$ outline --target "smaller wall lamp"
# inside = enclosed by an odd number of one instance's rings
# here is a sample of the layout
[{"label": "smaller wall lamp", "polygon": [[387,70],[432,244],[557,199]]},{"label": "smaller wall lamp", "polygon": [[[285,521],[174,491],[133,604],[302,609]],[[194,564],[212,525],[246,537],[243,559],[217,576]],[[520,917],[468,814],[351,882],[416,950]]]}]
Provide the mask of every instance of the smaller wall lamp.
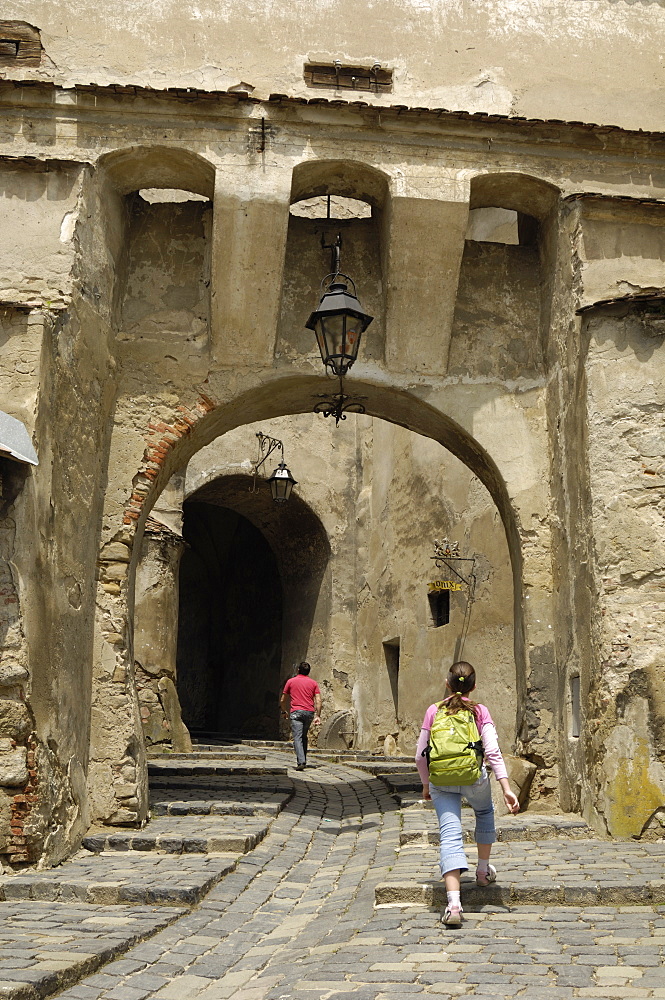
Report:
[{"label": "smaller wall lamp", "polygon": [[297,484],[284,462],[284,449],[282,441],[258,431],[256,435],[258,442],[258,458],[253,464],[253,483],[250,489],[254,493],[258,492],[256,486],[257,475],[272,453],[278,448],[281,452],[281,460],[268,480],[273,501],[277,503],[284,503],[289,499],[293,486]]}]

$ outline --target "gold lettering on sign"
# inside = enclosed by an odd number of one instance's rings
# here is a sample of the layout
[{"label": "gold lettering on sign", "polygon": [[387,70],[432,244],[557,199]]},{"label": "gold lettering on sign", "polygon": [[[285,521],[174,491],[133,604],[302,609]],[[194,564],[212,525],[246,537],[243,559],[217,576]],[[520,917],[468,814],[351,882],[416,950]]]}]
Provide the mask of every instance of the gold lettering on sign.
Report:
[{"label": "gold lettering on sign", "polygon": [[462,590],[463,584],[452,581],[440,580],[430,581],[428,585],[431,592],[442,590],[457,591]]}]

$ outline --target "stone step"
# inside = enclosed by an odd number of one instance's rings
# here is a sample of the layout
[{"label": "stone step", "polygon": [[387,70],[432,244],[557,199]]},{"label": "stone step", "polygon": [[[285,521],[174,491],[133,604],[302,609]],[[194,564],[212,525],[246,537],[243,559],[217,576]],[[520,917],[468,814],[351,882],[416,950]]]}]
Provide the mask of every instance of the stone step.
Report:
[{"label": "stone step", "polygon": [[149,778],[161,776],[195,776],[210,775],[246,777],[258,775],[286,775],[288,771],[287,766],[263,764],[248,764],[241,760],[237,763],[233,762],[228,762],[217,764],[213,761],[193,761],[186,759],[181,762],[169,759],[168,762],[157,761],[153,759],[148,762],[148,770]]},{"label": "stone step", "polygon": [[252,775],[192,774],[178,772],[174,774],[150,774],[150,788],[161,793],[165,790],[189,789],[198,793],[206,792],[206,798],[225,794],[233,799],[246,793],[258,798],[274,794],[292,795],[294,788],[293,781],[286,775]]},{"label": "stone step", "polygon": [[354,763],[358,762],[382,764],[387,762],[399,765],[403,763],[410,762],[412,768],[414,767],[413,763],[409,758],[401,757],[387,757],[382,753],[373,753],[369,751],[347,750],[327,750],[324,748],[317,748],[310,751],[309,756],[314,756],[332,762]]},{"label": "stone step", "polygon": [[[485,906],[545,905],[598,906],[665,904],[665,843],[608,842],[597,840],[575,840],[561,838],[541,843],[534,842],[511,842],[494,844],[491,861],[497,867],[497,882],[482,888],[475,884],[475,849],[470,849],[467,855],[471,870],[462,876],[462,905],[470,911]],[[389,878],[375,887],[375,904],[444,906],[446,901],[445,887],[440,879],[435,850],[414,844],[401,847]]]},{"label": "stone step", "polygon": [[238,792],[231,795],[227,789],[220,789],[217,793],[209,792],[203,797],[200,790],[188,788],[177,791],[168,787],[152,787],[151,792],[151,816],[223,815],[244,816],[276,816],[288,802],[291,796],[288,792],[266,794],[260,798],[256,793],[246,792]]},{"label": "stone step", "polygon": [[412,799],[419,798],[422,791],[422,783],[414,765],[410,770],[405,768],[402,772],[389,771],[380,773],[378,776],[385,783],[389,790],[398,796],[400,801],[406,798]]},{"label": "stone step", "polygon": [[0,899],[5,900],[37,900],[102,904],[130,903],[135,904],[156,904],[162,906],[194,905],[223,877],[234,869],[238,858],[237,854],[195,855],[168,855],[133,852],[122,853],[114,851],[97,855],[79,856],[56,868],[39,872],[34,871],[0,877]]},{"label": "stone step", "polygon": [[290,741],[284,740],[235,739],[216,739],[210,734],[203,733],[192,738],[192,744],[196,749],[203,748],[215,750],[219,748],[228,749],[234,747],[241,749],[249,747],[254,748],[270,750],[281,750],[290,748]]},{"label": "stone step", "polygon": [[203,750],[198,749],[188,753],[154,753],[149,754],[149,761],[166,762],[174,761],[183,762],[193,762],[204,761],[208,762],[225,761],[243,762],[248,761],[263,761],[267,758],[265,753],[257,753],[249,754],[245,752],[240,753],[237,749],[218,751],[213,748]]},{"label": "stone step", "polygon": [[418,782],[418,787],[421,787],[419,776],[413,761],[409,761],[402,764],[396,761],[384,761],[380,762],[372,761],[361,761],[356,762],[355,766],[364,771],[381,777],[390,782],[395,777],[399,782],[404,778],[409,778]]},{"label": "stone step", "polygon": [[127,952],[132,947],[144,941],[188,912],[186,908],[125,905],[106,906],[77,902],[56,902],[21,898],[4,902],[0,914],[0,994],[4,1000],[39,1000],[60,992]]},{"label": "stone step", "polygon": [[271,821],[270,817],[227,816],[219,819],[208,816],[193,815],[180,818],[176,821],[169,817],[160,817],[152,821],[142,830],[105,827],[89,834],[83,840],[83,848],[95,854],[105,851],[130,852],[158,852],[166,854],[208,854],[224,852],[243,854],[253,849],[267,834]]},{"label": "stone step", "polygon": [[[570,839],[593,839],[595,834],[582,818],[574,814],[538,814],[529,812],[515,816],[502,816],[496,818],[497,840],[502,842],[515,841],[539,841],[562,837]],[[439,840],[438,824],[436,814],[431,803],[418,803],[402,810],[402,829],[400,835],[400,844],[423,843],[438,846]],[[462,828],[465,842],[472,843],[474,839],[475,818],[471,809],[462,808]]]}]

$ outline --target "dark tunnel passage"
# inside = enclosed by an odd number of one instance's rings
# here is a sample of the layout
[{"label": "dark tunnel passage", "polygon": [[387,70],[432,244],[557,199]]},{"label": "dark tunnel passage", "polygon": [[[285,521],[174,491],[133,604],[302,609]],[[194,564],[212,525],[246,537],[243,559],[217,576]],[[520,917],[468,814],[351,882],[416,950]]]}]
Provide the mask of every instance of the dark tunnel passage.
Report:
[{"label": "dark tunnel passage", "polygon": [[177,682],[184,722],[193,734],[207,733],[229,738],[277,739],[279,735],[279,693],[295,662],[306,657],[309,638],[329,554],[328,540],[319,519],[303,501],[294,496],[284,505],[274,505],[267,490],[250,491],[248,476],[227,476],[214,480],[198,490],[184,505],[183,533],[187,546],[180,562]]}]

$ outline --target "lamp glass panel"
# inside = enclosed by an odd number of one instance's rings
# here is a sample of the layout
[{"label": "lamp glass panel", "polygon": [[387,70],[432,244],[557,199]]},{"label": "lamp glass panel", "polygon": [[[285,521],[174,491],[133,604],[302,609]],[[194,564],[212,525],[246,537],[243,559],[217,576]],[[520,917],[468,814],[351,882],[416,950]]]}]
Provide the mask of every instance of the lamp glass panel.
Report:
[{"label": "lamp glass panel", "polygon": [[324,332],[326,344],[329,356],[344,354],[345,316],[339,314],[327,315],[321,322]]},{"label": "lamp glass panel", "polygon": [[315,334],[322,360],[325,364],[327,361],[327,350],[325,338],[323,331],[323,325],[320,320],[316,325]]},{"label": "lamp glass panel", "polygon": [[362,330],[362,325],[360,320],[354,316],[347,316],[346,343],[346,353],[355,360],[357,357]]}]

